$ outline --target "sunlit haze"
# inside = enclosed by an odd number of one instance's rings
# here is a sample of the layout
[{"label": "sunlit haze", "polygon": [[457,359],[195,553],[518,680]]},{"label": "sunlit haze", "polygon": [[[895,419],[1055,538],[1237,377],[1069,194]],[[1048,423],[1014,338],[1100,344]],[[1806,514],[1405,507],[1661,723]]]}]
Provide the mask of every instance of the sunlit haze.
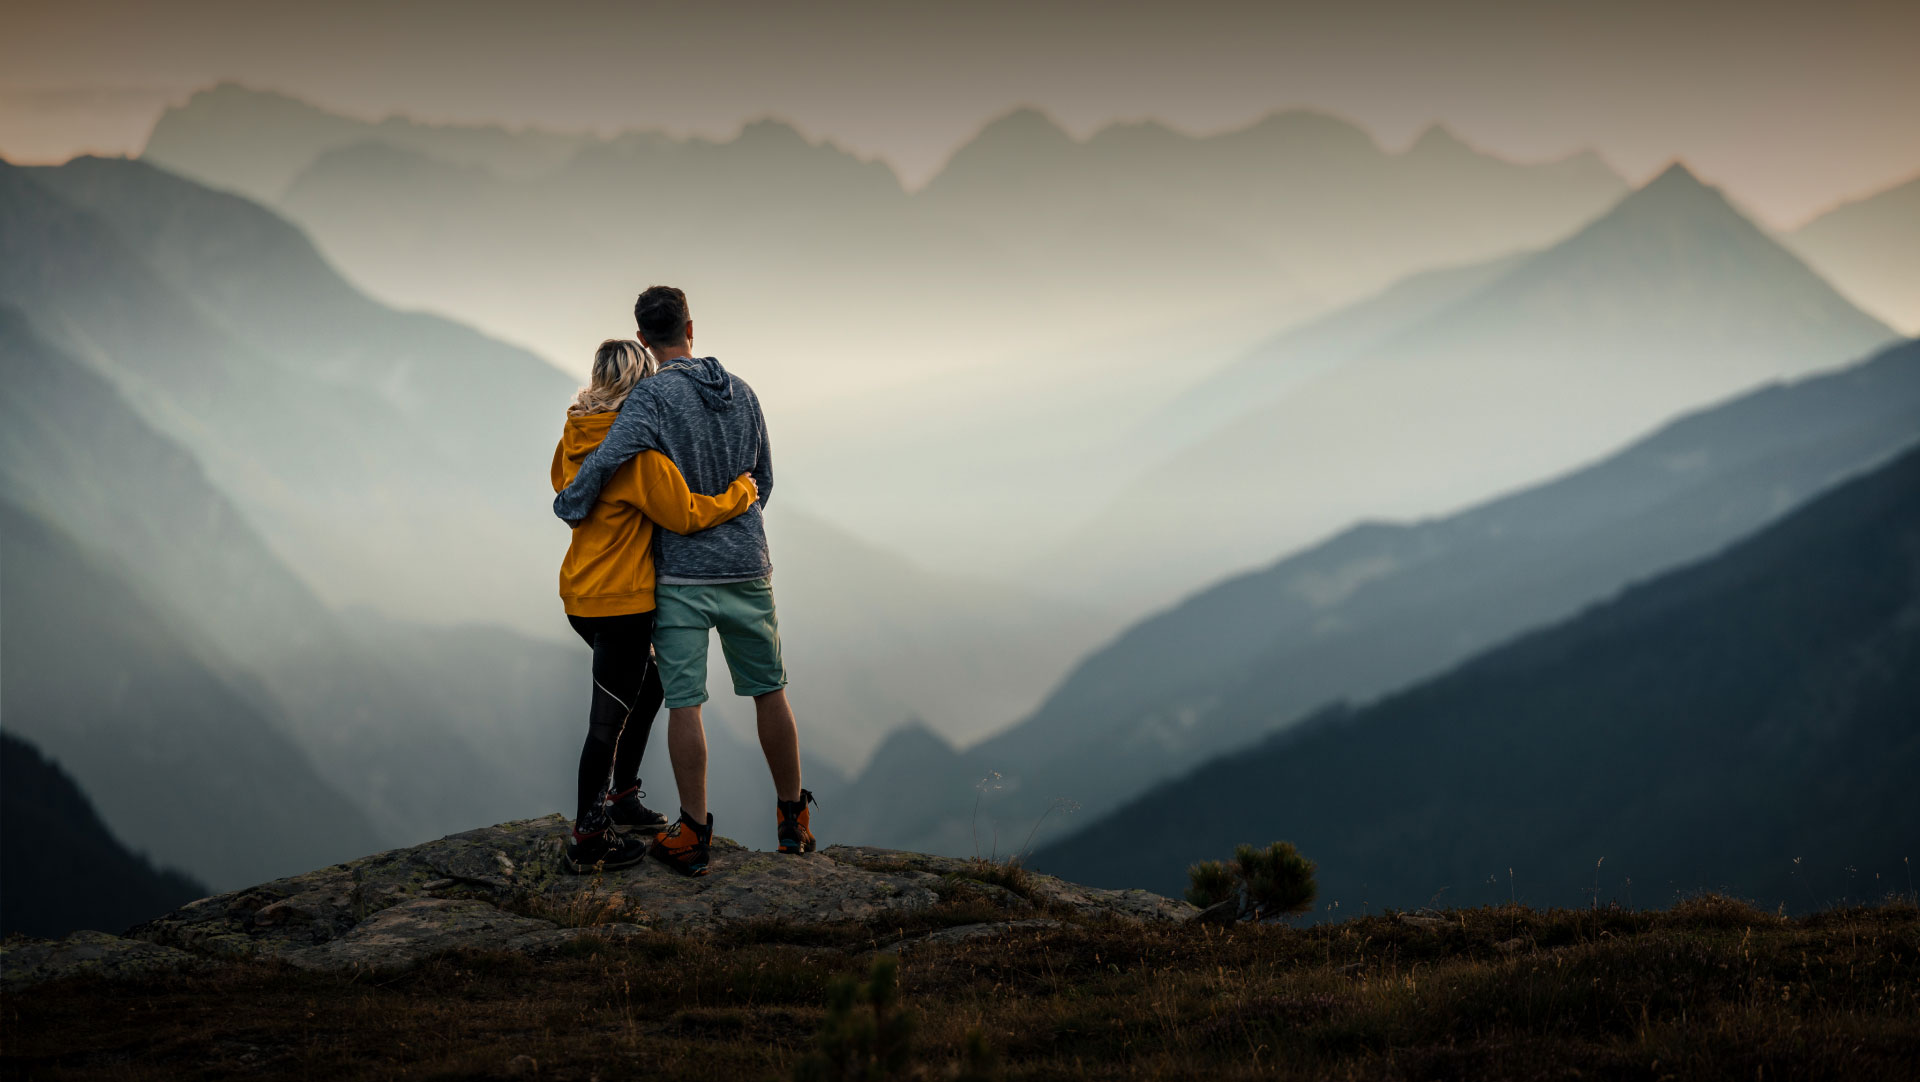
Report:
[{"label": "sunlit haze", "polygon": [[991,116],[1022,103],[1044,107],[1080,136],[1116,119],[1157,118],[1196,133],[1241,126],[1278,107],[1317,107],[1350,116],[1393,148],[1442,121],[1478,147],[1532,161],[1593,147],[1630,179],[1643,180],[1679,156],[1777,228],[1791,226],[1829,206],[1920,170],[1920,71],[1910,47],[1920,36],[1920,6],[1889,0],[1835,3],[1544,4],[1527,2],[1295,4],[1110,4],[1092,8],[1027,4],[748,3],[719,5],[446,3],[290,5],[196,0],[175,4],[29,1],[10,6],[0,57],[0,152],[16,160],[55,161],[79,151],[136,153],[160,108],[220,79],[233,79],[373,119],[396,111],[422,119],[612,132],[636,127],[726,137],[752,117],[771,114],[893,165],[910,186],[925,182],[954,148]]}]

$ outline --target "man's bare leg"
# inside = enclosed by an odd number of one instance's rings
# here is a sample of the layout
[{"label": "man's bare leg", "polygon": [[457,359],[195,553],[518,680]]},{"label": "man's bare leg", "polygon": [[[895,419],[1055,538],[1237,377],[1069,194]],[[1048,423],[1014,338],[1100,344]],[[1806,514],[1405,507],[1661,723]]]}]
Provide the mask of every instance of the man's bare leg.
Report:
[{"label": "man's bare leg", "polygon": [[782,689],[755,697],[757,728],[760,744],[774,783],[778,800],[791,802],[801,798],[802,778],[796,721],[785,691]]},{"label": "man's bare leg", "polygon": [[708,754],[702,721],[701,707],[697,706],[673,708],[669,711],[668,734],[668,751],[675,779],[682,811],[704,829],[708,816],[706,784]]}]

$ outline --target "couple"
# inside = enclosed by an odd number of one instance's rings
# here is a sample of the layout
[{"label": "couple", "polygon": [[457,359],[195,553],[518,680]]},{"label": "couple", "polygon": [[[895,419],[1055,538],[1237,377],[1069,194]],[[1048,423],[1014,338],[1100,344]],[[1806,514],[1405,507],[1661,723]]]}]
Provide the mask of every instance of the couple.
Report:
[{"label": "couple", "polygon": [[[575,529],[560,574],[560,591],[569,622],[593,650],[589,730],[579,763],[576,816],[564,863],[573,872],[633,865],[649,854],[686,876],[706,874],[713,823],[706,802],[707,752],[700,710],[706,691],[709,628],[718,631],[736,694],[754,698],[760,742],[776,789],[776,834],[782,854],[814,850],[795,723],[787,695],[761,510],[773,487],[770,449],[761,408],[752,389],[716,361],[691,355],[693,326],[683,291],[656,285],[639,294],[634,313],[640,341],[608,340],[596,352],[590,381],[573,402],[552,465],[555,513]],[[640,802],[639,764],[662,700],[669,709],[668,750],[679,794],[680,816],[673,825]]]}]

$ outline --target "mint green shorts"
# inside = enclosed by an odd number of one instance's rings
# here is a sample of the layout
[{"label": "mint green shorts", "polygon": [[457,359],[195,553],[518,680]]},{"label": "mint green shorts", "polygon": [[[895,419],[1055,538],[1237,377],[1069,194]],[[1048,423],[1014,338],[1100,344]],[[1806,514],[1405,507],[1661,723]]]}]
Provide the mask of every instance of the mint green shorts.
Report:
[{"label": "mint green shorts", "polygon": [[657,587],[653,644],[667,708],[696,706],[706,701],[709,629],[718,631],[736,695],[757,697],[787,686],[770,577],[746,582],[706,585],[662,584]]}]

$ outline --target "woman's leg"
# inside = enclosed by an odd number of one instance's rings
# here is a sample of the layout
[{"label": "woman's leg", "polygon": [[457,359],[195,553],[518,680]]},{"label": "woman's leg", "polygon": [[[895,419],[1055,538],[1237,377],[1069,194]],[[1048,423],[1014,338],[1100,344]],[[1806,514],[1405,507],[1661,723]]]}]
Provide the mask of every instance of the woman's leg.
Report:
[{"label": "woman's leg", "polygon": [[643,679],[635,707],[628,717],[624,728],[618,737],[610,790],[617,795],[639,784],[640,766],[650,737],[651,729],[663,702],[664,694],[657,665],[653,661],[649,644]]},{"label": "woman's leg", "polygon": [[[582,748],[576,786],[576,824],[600,820],[602,805],[623,733],[630,717],[640,708],[650,662],[651,613],[628,616],[593,618],[570,617],[570,622],[593,646],[593,686],[587,737]],[[638,773],[637,754],[632,768]]]}]

